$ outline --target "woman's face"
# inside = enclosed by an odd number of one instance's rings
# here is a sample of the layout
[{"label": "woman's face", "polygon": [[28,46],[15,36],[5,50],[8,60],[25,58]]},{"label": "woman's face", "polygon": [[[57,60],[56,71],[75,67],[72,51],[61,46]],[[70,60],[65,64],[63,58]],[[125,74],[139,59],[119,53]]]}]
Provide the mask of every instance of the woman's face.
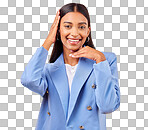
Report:
[{"label": "woman's face", "polygon": [[90,32],[90,27],[88,27],[88,21],[83,14],[82,14],[78,12],[70,12],[68,13],[64,16],[62,18],[60,22],[60,34],[61,40],[63,44],[63,51],[76,51],[80,49],[85,42]]}]

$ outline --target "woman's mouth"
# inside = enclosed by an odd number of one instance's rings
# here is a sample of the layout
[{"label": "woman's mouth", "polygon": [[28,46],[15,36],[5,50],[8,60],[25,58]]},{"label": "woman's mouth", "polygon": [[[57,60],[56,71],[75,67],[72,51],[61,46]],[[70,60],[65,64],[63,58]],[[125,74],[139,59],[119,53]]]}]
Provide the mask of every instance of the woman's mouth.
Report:
[{"label": "woman's mouth", "polygon": [[73,44],[71,45],[75,45],[79,43],[79,41],[80,43],[82,39],[69,39],[67,38],[68,43]]}]

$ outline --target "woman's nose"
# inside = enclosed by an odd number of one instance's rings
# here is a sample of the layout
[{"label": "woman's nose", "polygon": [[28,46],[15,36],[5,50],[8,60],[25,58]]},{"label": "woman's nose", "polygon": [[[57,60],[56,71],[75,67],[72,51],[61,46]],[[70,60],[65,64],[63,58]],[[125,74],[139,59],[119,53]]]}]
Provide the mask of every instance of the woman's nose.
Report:
[{"label": "woman's nose", "polygon": [[71,32],[71,35],[75,36],[79,35],[78,30],[77,28],[73,28]]}]

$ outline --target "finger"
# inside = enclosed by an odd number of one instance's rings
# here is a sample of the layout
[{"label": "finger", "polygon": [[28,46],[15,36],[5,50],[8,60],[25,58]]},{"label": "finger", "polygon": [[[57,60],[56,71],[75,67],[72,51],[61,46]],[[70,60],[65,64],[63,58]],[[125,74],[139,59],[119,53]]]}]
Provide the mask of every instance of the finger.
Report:
[{"label": "finger", "polygon": [[80,55],[85,54],[84,52],[80,52],[82,53],[78,53],[74,55],[75,54],[71,54],[68,56],[75,57],[76,57]]},{"label": "finger", "polygon": [[52,25],[52,28],[58,27],[57,26],[59,22],[60,17],[59,16],[58,20],[55,20]]},{"label": "finger", "polygon": [[56,16],[56,20],[58,20],[60,15],[60,10],[58,10]]},{"label": "finger", "polygon": [[58,17],[60,13],[59,9],[56,14],[56,17]]},{"label": "finger", "polygon": [[86,54],[84,53],[80,53],[82,54],[75,55],[71,55],[71,57],[75,58],[86,57]]},{"label": "finger", "polygon": [[54,25],[55,25],[59,15],[59,11],[57,11],[53,24]]},{"label": "finger", "polygon": [[55,20],[54,24],[55,23],[54,25],[57,26],[59,22],[60,18],[60,12],[58,10]]},{"label": "finger", "polygon": [[57,20],[56,24],[57,22],[57,26],[60,20],[60,16],[58,16]]}]

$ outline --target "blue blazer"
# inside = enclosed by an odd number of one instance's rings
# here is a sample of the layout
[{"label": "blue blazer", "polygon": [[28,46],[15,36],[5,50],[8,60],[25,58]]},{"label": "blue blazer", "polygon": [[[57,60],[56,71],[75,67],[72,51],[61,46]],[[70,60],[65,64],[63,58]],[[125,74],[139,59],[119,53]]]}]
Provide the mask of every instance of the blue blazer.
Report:
[{"label": "blue blazer", "polygon": [[36,130],[81,130],[79,129],[88,130],[106,130],[106,113],[110,113],[116,110],[120,105],[120,93],[118,79],[117,62],[117,58],[115,54],[110,52],[101,52],[106,56],[106,60],[96,64],[96,62],[90,59],[82,57],[79,60],[78,64],[73,80],[71,88],[71,94],[69,94],[69,90],[68,81],[63,56],[63,52],[54,63],[50,63],[46,64],[46,60],[48,55],[48,51],[42,46],[36,49],[36,51],[28,63],[21,77],[21,84],[29,89],[34,92],[40,94],[43,98],[39,113],[37,122],[36,126]]}]

